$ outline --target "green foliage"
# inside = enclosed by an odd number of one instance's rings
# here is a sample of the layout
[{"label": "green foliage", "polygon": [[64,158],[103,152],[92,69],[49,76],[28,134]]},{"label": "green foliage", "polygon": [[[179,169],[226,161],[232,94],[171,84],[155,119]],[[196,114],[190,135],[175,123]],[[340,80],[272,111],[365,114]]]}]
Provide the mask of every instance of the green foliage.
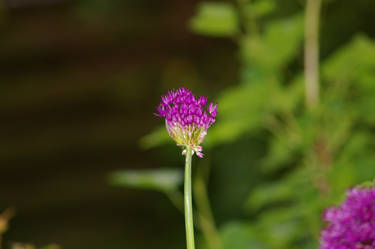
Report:
[{"label": "green foliage", "polygon": [[257,19],[265,16],[271,13],[275,10],[276,6],[276,3],[272,0],[257,0],[259,1],[254,1],[254,2],[250,4],[246,4],[246,6],[244,6],[244,10],[252,17],[257,18]]},{"label": "green foliage", "polygon": [[334,94],[345,92],[346,100],[351,103],[357,116],[370,124],[375,123],[375,115],[373,106],[375,106],[375,99],[373,94],[375,90],[375,72],[374,74],[375,66],[375,47],[373,41],[362,35],[358,35],[348,44],[336,52],[324,65],[323,70],[323,74],[329,83],[335,86],[338,91],[332,91],[332,94]]},{"label": "green foliage", "polygon": [[[373,132],[375,125],[375,42],[364,35],[357,35],[345,45],[334,51],[321,62],[321,97],[318,107],[313,110],[307,110],[304,105],[304,93],[303,66],[301,62],[304,33],[304,23],[302,11],[290,17],[267,20],[261,18],[275,10],[275,1],[238,1],[238,9],[228,3],[204,2],[198,6],[198,13],[190,22],[195,33],[212,36],[226,36],[236,41],[241,62],[240,75],[240,83],[226,90],[217,97],[219,109],[217,123],[209,130],[204,146],[214,150],[226,151],[231,159],[215,162],[217,167],[225,170],[215,172],[218,179],[223,179],[239,165],[259,168],[258,176],[248,176],[256,182],[235,183],[238,188],[252,185],[247,199],[243,201],[243,213],[233,217],[242,217],[241,221],[223,220],[221,227],[221,234],[225,249],[265,248],[270,249],[300,248],[309,249],[318,247],[318,237],[322,227],[321,214],[326,207],[341,201],[347,188],[369,181],[375,177],[375,136]],[[157,131],[143,138],[144,147],[153,147],[164,143],[165,133]],[[253,144],[242,139],[247,136],[261,139],[265,146],[261,160],[255,157]],[[248,158],[237,156],[247,152]],[[231,148],[239,148],[240,152],[233,152]],[[239,35],[239,27],[243,27],[244,31]]]},{"label": "green foliage", "polygon": [[243,84],[237,86],[226,91],[218,100],[220,111],[219,121],[210,129],[210,136],[207,137],[207,144],[215,143],[217,144],[232,141],[246,133],[262,129],[272,118],[269,114],[281,112],[291,111],[301,98],[301,89],[298,85],[289,87],[282,86],[281,76],[283,67],[298,53],[301,43],[303,35],[303,20],[299,15],[279,22],[273,22],[266,26],[265,30],[261,35],[244,37],[240,42],[241,56],[244,62],[243,75]]},{"label": "green foliage", "polygon": [[[300,248],[316,248],[317,237],[322,226],[320,219],[323,209],[342,199],[345,190],[364,181],[372,179],[375,174],[374,151],[374,138],[371,130],[375,125],[372,119],[368,118],[372,104],[371,98],[375,97],[375,91],[370,82],[375,78],[374,62],[367,56],[374,56],[375,43],[365,37],[361,36],[354,39],[347,45],[336,52],[322,64],[322,76],[323,88],[320,106],[315,112],[296,112],[297,105],[290,109],[283,109],[275,119],[279,121],[272,132],[276,135],[270,138],[270,149],[262,167],[266,170],[266,175],[275,173],[281,170],[289,172],[282,176],[275,182],[265,182],[254,190],[250,195],[246,208],[251,214],[259,214],[254,222],[250,222],[256,229],[263,229],[264,241],[268,248]],[[292,84],[300,84],[297,79]]]},{"label": "green foliage", "polygon": [[299,50],[303,36],[303,20],[302,16],[298,15],[293,17],[272,22],[266,25],[264,33],[254,36],[247,36],[242,40],[240,45],[242,57],[244,58],[244,64],[256,65],[256,69],[271,73],[275,71],[279,71],[299,53]]},{"label": "green foliage", "polygon": [[165,128],[165,126],[162,126],[155,129],[155,130],[148,134],[142,137],[139,142],[141,147],[144,149],[150,149],[166,143],[171,142],[170,138],[169,137]]},{"label": "green foliage", "polygon": [[169,192],[177,190],[183,179],[182,171],[175,169],[159,169],[157,170],[123,170],[112,173],[109,177],[110,183],[117,186],[121,186],[137,188],[155,190],[163,192]]},{"label": "green foliage", "polygon": [[259,210],[263,207],[266,207],[274,204],[278,202],[283,202],[293,199],[294,193],[293,184],[286,185],[281,182],[277,182],[273,183],[270,183],[258,186],[257,188],[253,190],[250,196],[246,205],[248,210],[255,211]]},{"label": "green foliage", "polygon": [[223,227],[221,237],[222,235],[223,241],[223,249],[260,249],[265,247],[260,246],[257,241],[256,238],[248,225],[236,222],[237,223],[232,223],[228,224]]},{"label": "green foliage", "polygon": [[206,140],[208,145],[232,141],[236,139],[246,131],[257,129],[261,125],[263,116],[267,109],[271,108],[271,103],[268,98],[269,92],[272,92],[272,84],[270,84],[270,89],[266,89],[260,84],[251,85],[240,87],[236,87],[227,91],[225,94],[218,98],[218,103],[220,103],[220,112],[221,112],[219,120],[209,131],[209,135]]},{"label": "green foliage", "polygon": [[198,9],[196,16],[192,18],[190,23],[190,27],[194,32],[205,35],[222,37],[231,36],[237,34],[239,30],[238,23],[238,18],[233,5],[229,3],[209,2],[203,2],[199,4]]},{"label": "green foliage", "polygon": [[[312,112],[303,109],[303,81],[298,71],[289,82],[285,81],[285,68],[299,56],[303,35],[303,18],[299,14],[295,17],[273,21],[266,24],[262,32],[248,34],[238,41],[242,63],[242,84],[225,91],[218,99],[220,110],[217,124],[211,129],[206,143],[213,147],[236,141],[245,134],[258,134],[266,129],[272,135],[267,138],[269,146],[266,156],[258,167],[262,167],[264,178],[259,185],[252,190],[244,208],[252,218],[240,227],[236,233],[243,236],[231,244],[232,248],[247,248],[236,245],[242,241],[250,240],[255,248],[261,245],[265,248],[316,248],[320,229],[322,225],[320,217],[324,208],[340,200],[347,188],[373,178],[375,174],[374,139],[371,130],[375,125],[373,112],[375,91],[375,43],[362,35],[355,38],[348,44],[331,55],[322,65],[322,98],[319,107]],[[247,231],[257,231],[257,233],[244,235]],[[251,241],[252,236],[258,241]],[[272,176],[273,181],[266,180]],[[274,174],[278,176],[275,181]]]}]

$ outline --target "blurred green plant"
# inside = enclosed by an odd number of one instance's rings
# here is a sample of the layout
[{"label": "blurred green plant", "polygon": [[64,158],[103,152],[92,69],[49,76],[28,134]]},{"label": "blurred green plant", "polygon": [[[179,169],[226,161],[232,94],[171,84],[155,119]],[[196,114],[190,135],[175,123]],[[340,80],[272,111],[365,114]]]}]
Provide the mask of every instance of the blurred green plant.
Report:
[{"label": "blurred green plant", "polygon": [[183,182],[183,178],[182,171],[175,169],[161,169],[157,170],[145,170],[141,171],[131,170],[124,170],[112,173],[110,177],[110,182],[114,185],[125,186],[139,188],[149,189],[164,192],[174,191],[177,190],[179,185]]},{"label": "blurred green plant", "polygon": [[238,17],[235,10],[234,6],[230,3],[216,2],[202,2],[199,6],[198,11],[195,17],[191,19],[190,24],[191,29],[200,34],[213,36],[224,37],[232,36],[238,33],[239,29],[238,22]]},{"label": "blurred green plant", "polygon": [[[317,76],[315,84],[320,84],[320,93],[312,109],[305,107],[304,74],[309,68],[303,68],[300,59],[303,55],[305,25],[305,17],[302,11],[291,16],[270,18],[280,2],[271,0],[240,0],[233,2],[201,2],[189,25],[193,32],[209,36],[229,38],[237,44],[241,67],[239,73],[240,83],[219,95],[219,114],[217,122],[211,129],[204,144],[212,150],[222,147],[227,148],[241,142],[242,150],[249,151],[253,149],[250,142],[244,145],[243,137],[261,137],[265,145],[263,158],[257,161],[249,155],[246,161],[231,154],[231,165],[247,164],[261,169],[255,184],[244,203],[243,212],[239,220],[226,220],[220,224],[220,239],[222,248],[229,249],[261,248],[268,249],[317,248],[319,233],[323,225],[320,218],[324,208],[337,202],[347,188],[371,179],[375,176],[374,130],[375,124],[375,42],[362,34],[355,36],[345,45],[335,50],[320,63],[320,75],[318,69],[311,72]],[[147,149],[159,146],[167,142],[165,129],[157,129],[140,140],[142,147]],[[201,247],[214,248],[211,243]],[[215,174],[230,174],[222,171]],[[317,9],[315,15],[320,17]],[[250,185],[244,181],[242,185]]]},{"label": "blurred green plant", "polygon": [[123,170],[114,172],[109,176],[109,180],[112,185],[117,186],[154,190],[165,194],[180,211],[183,211],[183,197],[178,188],[183,184],[183,171],[178,169],[164,169],[150,170]]}]

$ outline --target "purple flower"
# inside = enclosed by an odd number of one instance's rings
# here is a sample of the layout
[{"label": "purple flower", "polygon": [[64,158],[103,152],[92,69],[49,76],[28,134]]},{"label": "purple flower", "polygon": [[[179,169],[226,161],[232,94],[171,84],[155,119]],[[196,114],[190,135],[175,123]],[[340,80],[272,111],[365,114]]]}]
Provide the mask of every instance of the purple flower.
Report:
[{"label": "purple flower", "polygon": [[203,157],[201,144],[204,138],[207,133],[207,129],[215,122],[215,118],[217,114],[217,104],[210,103],[205,111],[205,106],[207,102],[207,97],[202,96],[198,98],[195,98],[194,94],[189,90],[185,88],[180,88],[176,90],[169,91],[167,95],[161,97],[162,100],[160,104],[157,108],[158,113],[155,113],[156,116],[165,117],[167,131],[169,135],[179,146],[190,147],[199,157]]},{"label": "purple flower", "polygon": [[347,199],[338,207],[332,207],[326,210],[323,216],[324,220],[329,222],[328,226],[321,234],[320,249],[375,249],[375,188],[361,188],[357,187],[349,190],[347,193]]}]

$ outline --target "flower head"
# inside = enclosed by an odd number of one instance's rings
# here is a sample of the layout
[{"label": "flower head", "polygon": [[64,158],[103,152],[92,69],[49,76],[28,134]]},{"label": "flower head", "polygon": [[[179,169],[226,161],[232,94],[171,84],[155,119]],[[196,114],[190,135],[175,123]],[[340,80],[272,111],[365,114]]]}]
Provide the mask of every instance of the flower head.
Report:
[{"label": "flower head", "polygon": [[199,157],[203,157],[201,144],[204,138],[207,133],[207,129],[215,122],[215,118],[217,114],[217,105],[211,102],[205,111],[205,106],[207,102],[207,98],[203,96],[196,98],[192,92],[185,88],[180,88],[176,90],[169,91],[167,95],[160,97],[163,99],[157,109],[158,113],[155,113],[155,116],[164,117],[166,122],[166,127],[169,135],[179,146],[190,147]]},{"label": "flower head", "polygon": [[326,210],[323,217],[329,223],[328,227],[321,233],[320,249],[375,249],[375,188],[360,188],[356,187],[348,191],[346,200],[338,207],[332,207]]}]

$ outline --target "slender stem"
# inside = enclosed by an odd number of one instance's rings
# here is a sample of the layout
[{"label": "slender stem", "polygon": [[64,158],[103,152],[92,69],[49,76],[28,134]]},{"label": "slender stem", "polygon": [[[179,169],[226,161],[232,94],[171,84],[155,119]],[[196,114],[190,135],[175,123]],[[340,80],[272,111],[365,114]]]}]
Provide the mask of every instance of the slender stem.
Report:
[{"label": "slender stem", "polygon": [[222,248],[222,242],[218,231],[217,230],[213,216],[211,210],[211,206],[209,201],[206,187],[202,176],[198,175],[194,183],[194,192],[196,199],[196,203],[199,211],[199,218],[200,226],[211,248],[218,249]]},{"label": "slender stem", "polygon": [[319,101],[319,17],[321,4],[321,0],[307,0],[306,8],[305,21],[305,86],[306,104],[309,109],[316,107]]},{"label": "slender stem", "polygon": [[194,234],[193,210],[192,205],[192,186],[191,182],[192,168],[191,161],[192,163],[192,150],[190,147],[186,147],[186,151],[185,172],[184,193],[185,220],[186,236],[187,249],[195,249]]}]

